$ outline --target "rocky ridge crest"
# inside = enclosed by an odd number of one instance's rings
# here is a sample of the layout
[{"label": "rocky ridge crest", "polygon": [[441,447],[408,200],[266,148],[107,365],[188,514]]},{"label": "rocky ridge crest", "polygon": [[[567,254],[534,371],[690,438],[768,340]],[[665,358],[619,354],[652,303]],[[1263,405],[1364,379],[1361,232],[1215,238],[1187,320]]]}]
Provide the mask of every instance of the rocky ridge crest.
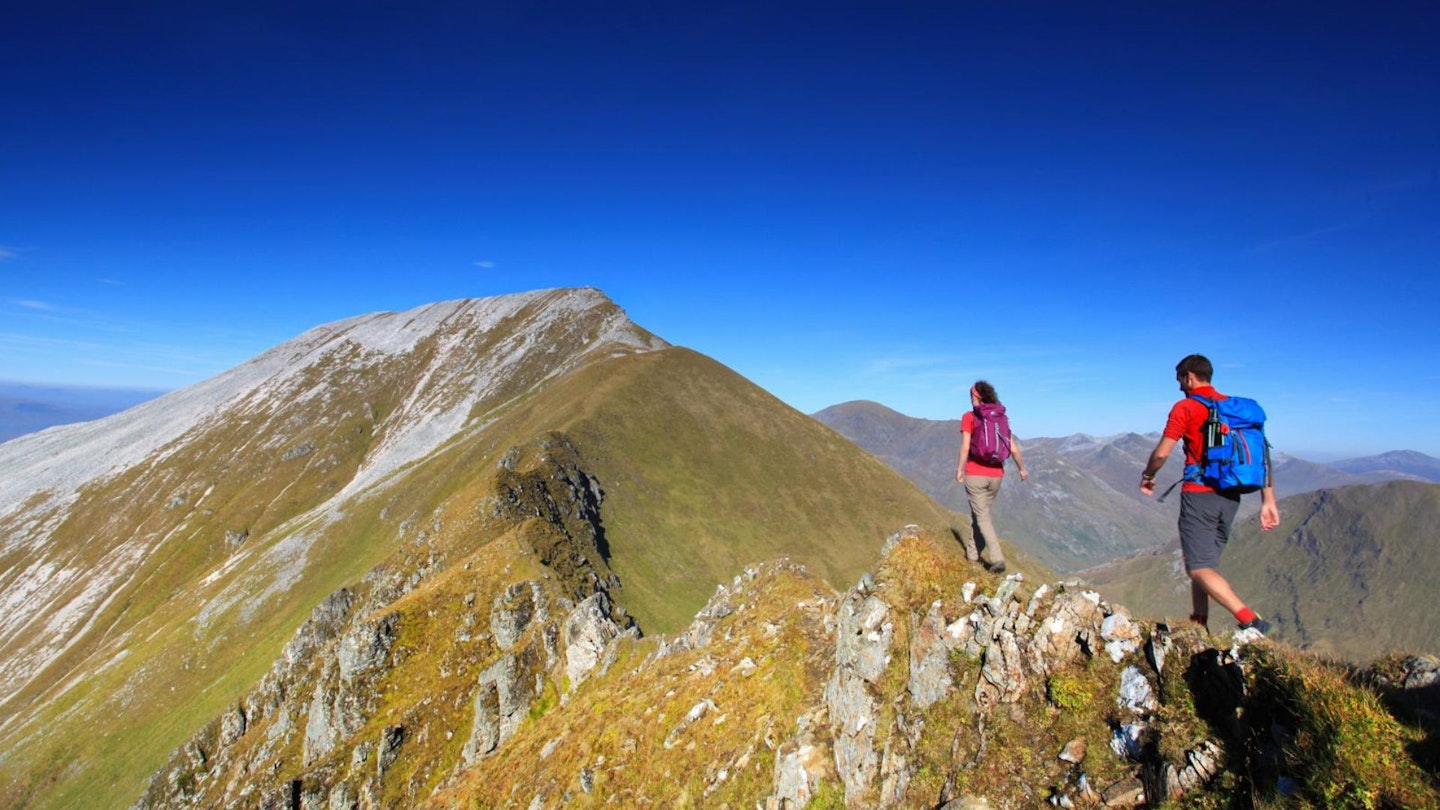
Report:
[{"label": "rocky ridge crest", "polygon": [[[1275,790],[1286,784],[1276,731],[1248,723],[1256,679],[1248,637],[1222,649],[1198,634],[1139,621],[1072,582],[1030,588],[1021,575],[990,576],[913,526],[887,538],[876,572],[838,595],[800,566],[781,560],[750,567],[716,592],[689,628],[670,637],[644,640],[616,607],[586,506],[598,495],[559,437],[551,437],[537,467],[516,474],[528,481],[490,505],[509,519],[551,527],[550,540],[572,549],[566,574],[551,565],[534,543],[520,543],[519,555],[542,561],[543,573],[515,580],[484,599],[485,564],[467,561],[464,572],[431,572],[383,587],[339,591],[318,608],[258,689],[176,752],[136,807],[226,806],[360,808],[393,806],[494,807],[631,806],[802,807],[1137,807],[1209,791],[1222,794],[1256,773]],[[406,627],[429,619],[430,631],[448,626],[438,684],[416,670],[429,657]],[[1404,671],[1411,691],[1440,684],[1433,659],[1415,658]],[[412,684],[408,705],[396,700],[401,684]]]}]

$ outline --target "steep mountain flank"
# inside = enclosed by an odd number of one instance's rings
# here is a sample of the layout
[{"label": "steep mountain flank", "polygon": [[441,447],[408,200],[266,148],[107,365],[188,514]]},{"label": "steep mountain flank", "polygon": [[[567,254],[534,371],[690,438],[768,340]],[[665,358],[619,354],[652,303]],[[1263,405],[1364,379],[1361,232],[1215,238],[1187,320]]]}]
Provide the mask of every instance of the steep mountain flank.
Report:
[{"label": "steep mountain flank", "polygon": [[[1253,518],[1240,523],[1222,561],[1221,570],[1251,605],[1278,625],[1278,637],[1296,645],[1361,661],[1393,649],[1440,651],[1440,628],[1423,618],[1424,606],[1434,601],[1430,589],[1440,571],[1436,526],[1440,526],[1440,485],[1412,482],[1390,483],[1332,489],[1281,499],[1282,526],[1264,533]],[[1176,545],[1084,572],[1099,591],[1147,616],[1184,616],[1189,610],[1188,586]]]}]

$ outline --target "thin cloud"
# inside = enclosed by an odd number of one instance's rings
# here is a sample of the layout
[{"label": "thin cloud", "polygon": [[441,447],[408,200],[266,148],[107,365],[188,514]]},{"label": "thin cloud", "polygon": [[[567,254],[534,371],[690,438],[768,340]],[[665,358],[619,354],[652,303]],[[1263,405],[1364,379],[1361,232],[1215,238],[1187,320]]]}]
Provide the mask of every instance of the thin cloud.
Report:
[{"label": "thin cloud", "polygon": [[11,303],[26,309],[43,312],[56,312],[57,308],[45,302],[32,299],[11,299]]},{"label": "thin cloud", "polygon": [[18,251],[8,248],[0,246],[0,261],[4,261],[17,258],[19,254]]},{"label": "thin cloud", "polygon": [[1359,220],[1316,229],[1301,233],[1284,236],[1250,247],[1247,252],[1267,252],[1279,248],[1303,244],[1333,233],[1354,229],[1360,225]]},{"label": "thin cloud", "polygon": [[474,263],[476,267],[483,269],[494,269],[496,266],[496,262],[487,260],[482,261],[478,261]]},{"label": "thin cloud", "polygon": [[116,286],[125,286],[125,282],[119,280],[107,278],[99,278],[98,282],[105,285]]}]

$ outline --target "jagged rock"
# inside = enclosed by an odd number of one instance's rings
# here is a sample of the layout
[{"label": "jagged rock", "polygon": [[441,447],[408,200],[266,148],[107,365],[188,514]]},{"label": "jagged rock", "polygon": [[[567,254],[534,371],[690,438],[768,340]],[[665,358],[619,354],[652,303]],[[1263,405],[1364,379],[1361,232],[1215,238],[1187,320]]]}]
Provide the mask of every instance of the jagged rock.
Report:
[{"label": "jagged rock", "polygon": [[1056,597],[1048,616],[1040,619],[1031,640],[1032,655],[1042,664],[1045,673],[1050,674],[1077,660],[1093,654],[1094,638],[1099,635],[1104,617],[1100,607],[1100,596],[1092,591],[1066,590]]},{"label": "jagged rock", "polygon": [[289,461],[313,454],[315,450],[313,443],[305,442],[288,449],[282,456],[282,462]]},{"label": "jagged rock", "polygon": [[1026,608],[1026,615],[1033,618],[1049,593],[1051,587],[1047,584],[1042,584],[1033,594]]},{"label": "jagged rock", "polygon": [[239,740],[244,734],[247,728],[247,720],[245,711],[242,707],[236,706],[222,715],[220,729],[220,742],[222,746],[230,746]]},{"label": "jagged rock", "polygon": [[880,773],[879,806],[883,808],[897,807],[905,798],[916,768],[911,758],[906,755],[904,746],[895,737],[887,740],[881,759]]},{"label": "jagged rock", "polygon": [[834,738],[836,765],[847,795],[859,797],[867,794],[879,773],[880,757],[874,747],[877,702],[870,685],[884,673],[893,637],[893,624],[889,623],[890,606],[872,592],[873,586],[866,586],[863,581],[841,601],[836,613],[836,665],[824,692]]},{"label": "jagged rock", "polygon": [[1106,650],[1112,660],[1117,663],[1126,655],[1139,649],[1142,642],[1139,629],[1122,610],[1118,610],[1105,618],[1101,625],[1100,632]]},{"label": "jagged rock", "polygon": [[1157,623],[1146,642],[1145,650],[1147,659],[1157,676],[1162,675],[1166,659],[1173,642],[1168,625],[1161,623]]},{"label": "jagged rock", "polygon": [[349,782],[341,781],[332,787],[328,797],[327,810],[359,810],[359,797],[355,789]]},{"label": "jagged rock", "polygon": [[1402,687],[1407,690],[1417,690],[1440,683],[1440,660],[1433,656],[1409,656],[1403,664],[1405,674]]},{"label": "jagged rock", "polygon": [[693,706],[679,724],[673,728],[666,737],[663,743],[664,748],[669,749],[675,747],[681,734],[693,724],[702,718],[710,711],[714,709],[716,704],[706,698]]},{"label": "jagged rock", "polygon": [[802,808],[808,806],[816,794],[822,782],[836,777],[828,726],[828,716],[825,706],[820,706],[805,713],[798,719],[795,736],[778,747],[775,754],[774,792],[767,804],[778,808]]},{"label": "jagged rock", "polygon": [[342,637],[337,654],[341,679],[351,683],[360,676],[375,670],[385,664],[395,637],[395,629],[398,619],[398,614],[391,613],[376,621],[360,623],[354,626]]},{"label": "jagged rock", "polygon": [[611,606],[608,595],[603,591],[598,591],[584,600],[566,617],[563,636],[566,675],[572,692],[584,681],[600,662],[607,645],[621,634],[621,627],[610,618]]},{"label": "jagged rock", "polygon": [[1121,674],[1119,694],[1116,701],[1119,707],[1139,715],[1145,715],[1155,710],[1158,705],[1151,685],[1139,667],[1131,665],[1125,668]]},{"label": "jagged rock", "polygon": [[389,726],[383,732],[380,738],[377,759],[377,775],[383,777],[397,759],[406,736],[405,729],[400,726]]},{"label": "jagged rock", "polygon": [[981,676],[977,681],[974,698],[978,708],[987,711],[1002,703],[1012,703],[1020,699],[1029,685],[1026,663],[1017,638],[1012,631],[1002,630],[994,642],[985,648]]},{"label": "jagged rock", "polygon": [[1141,722],[1120,725],[1113,729],[1110,744],[1112,749],[1118,756],[1131,759],[1137,759],[1144,753],[1140,740],[1146,726]]},{"label": "jagged rock", "polygon": [[502,650],[508,650],[514,647],[534,620],[546,621],[547,616],[544,593],[539,582],[530,581],[512,584],[502,594],[497,596],[492,607],[490,624],[492,634]]},{"label": "jagged rock", "polygon": [[309,765],[328,755],[342,739],[357,732],[363,727],[365,720],[362,704],[369,696],[365,690],[352,691],[341,681],[337,686],[331,664],[327,661],[322,677],[318,680],[309,707],[305,730],[303,762]]},{"label": "jagged rock", "polygon": [[998,612],[1003,612],[1008,609],[1008,605],[1014,598],[1016,593],[1024,578],[1020,572],[1015,572],[1005,577],[997,589],[993,599],[994,603],[1000,606]]},{"label": "jagged rock", "polygon": [[342,588],[326,597],[313,611],[304,624],[299,628],[283,650],[281,660],[277,665],[283,664],[285,669],[275,673],[281,677],[297,664],[308,659],[323,645],[338,635],[351,609],[355,597],[350,589]]},{"label": "jagged rock", "polygon": [[535,682],[519,656],[509,653],[482,672],[473,704],[474,714],[471,733],[462,750],[462,759],[466,766],[472,765],[483,756],[493,752],[517,729],[536,693]]},{"label": "jagged rock", "polygon": [[911,635],[910,672],[907,691],[913,704],[919,709],[924,709],[945,698],[953,688],[953,676],[950,670],[950,656],[957,646],[959,634],[951,635],[946,625],[940,601],[935,601],[931,606],[925,618],[918,623]]}]

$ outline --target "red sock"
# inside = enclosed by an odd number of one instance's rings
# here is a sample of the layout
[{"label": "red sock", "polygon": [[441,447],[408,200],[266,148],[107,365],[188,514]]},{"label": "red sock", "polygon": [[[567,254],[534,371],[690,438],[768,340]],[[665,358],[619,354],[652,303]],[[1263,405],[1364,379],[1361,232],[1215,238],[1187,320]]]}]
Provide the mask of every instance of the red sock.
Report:
[{"label": "red sock", "polygon": [[1257,615],[1254,611],[1247,607],[1243,607],[1235,614],[1237,621],[1241,624],[1247,624],[1253,621],[1257,618]]}]

